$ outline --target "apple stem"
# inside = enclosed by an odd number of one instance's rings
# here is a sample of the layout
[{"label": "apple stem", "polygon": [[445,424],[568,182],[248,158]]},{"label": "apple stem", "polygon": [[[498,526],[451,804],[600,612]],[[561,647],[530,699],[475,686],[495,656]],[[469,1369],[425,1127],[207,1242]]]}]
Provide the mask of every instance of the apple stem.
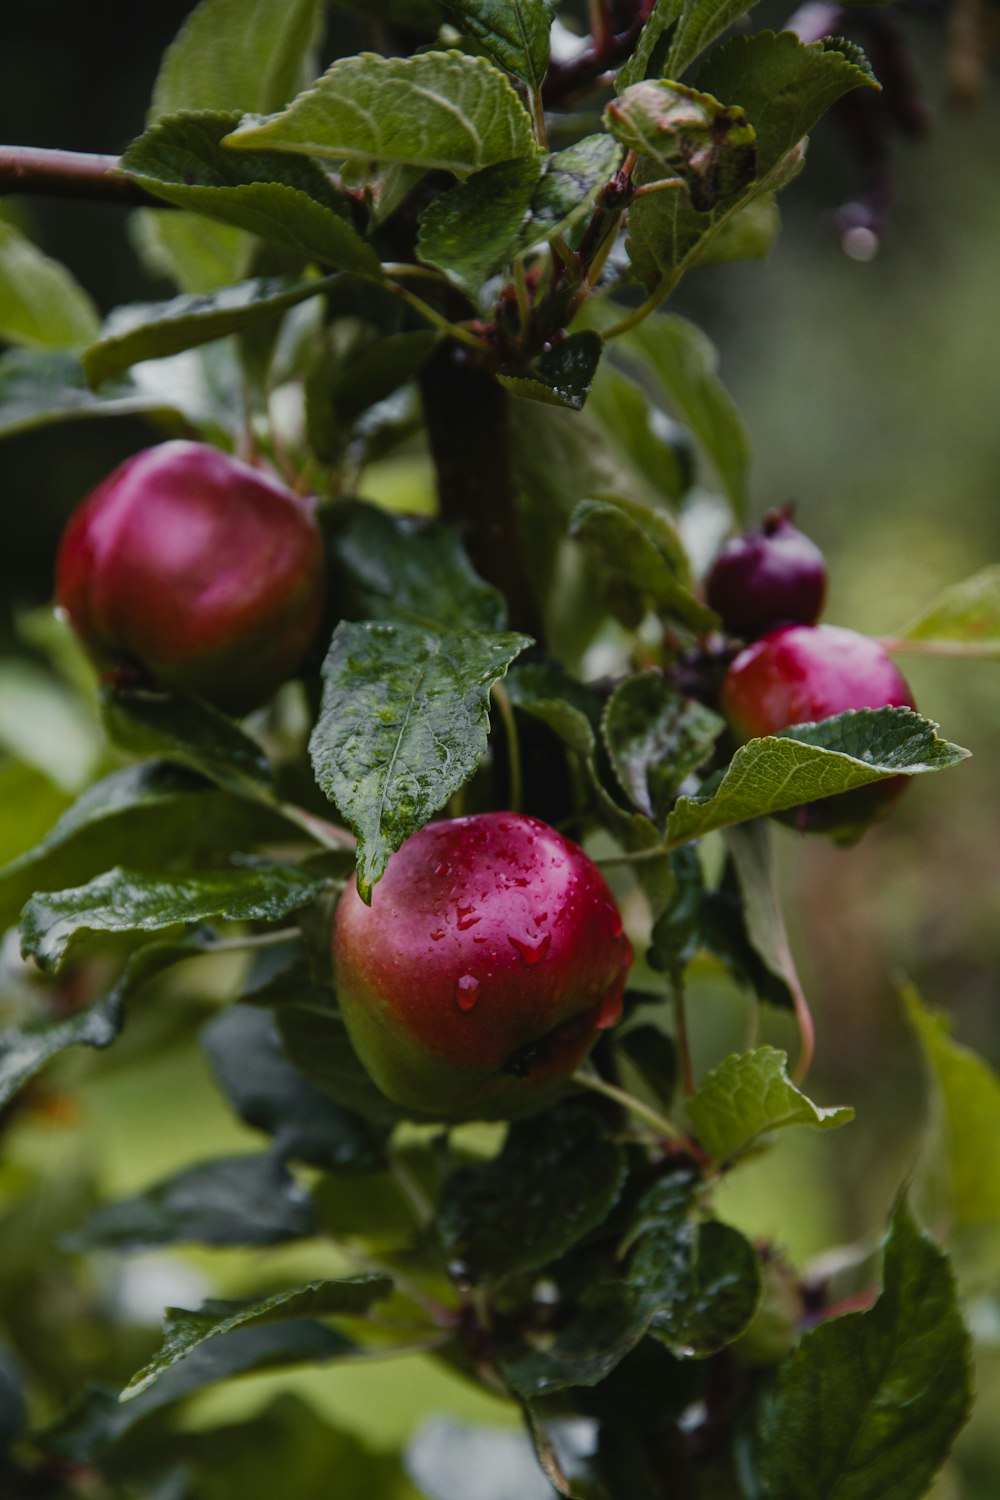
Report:
[{"label": "apple stem", "polygon": [[644,1119],[656,1130],[657,1134],[668,1139],[690,1151],[690,1143],[682,1131],[653,1108],[626,1091],[601,1079],[596,1073],[581,1068],[572,1075],[573,1081],[580,1086],[600,1094],[614,1101],[634,1116]]},{"label": "apple stem", "polygon": [[278,945],[297,940],[302,936],[299,928],[283,928],[231,938],[222,939],[215,943],[209,951],[213,954],[223,952],[233,952]]},{"label": "apple stem", "polygon": [[684,989],[681,984],[675,983],[672,988],[672,998],[674,1013],[677,1045],[683,1086],[685,1095],[690,1096],[695,1092],[695,1087],[688,1032]]},{"label": "apple stem", "polygon": [[508,775],[509,783],[508,806],[510,811],[518,813],[521,809],[523,794],[523,780],[518,731],[510,697],[505,688],[499,683],[494,683],[492,690],[492,696],[504,725],[508,754]]},{"label": "apple stem", "polygon": [[356,847],[356,840],[349,831],[320,818],[295,804],[287,802],[276,803],[276,810],[290,822],[299,827],[317,842],[327,848],[336,851],[351,850]]},{"label": "apple stem", "polygon": [[389,1152],[390,1171],[403,1195],[407,1200],[419,1227],[423,1230],[430,1222],[434,1214],[433,1206],[418,1181],[395,1155]]}]

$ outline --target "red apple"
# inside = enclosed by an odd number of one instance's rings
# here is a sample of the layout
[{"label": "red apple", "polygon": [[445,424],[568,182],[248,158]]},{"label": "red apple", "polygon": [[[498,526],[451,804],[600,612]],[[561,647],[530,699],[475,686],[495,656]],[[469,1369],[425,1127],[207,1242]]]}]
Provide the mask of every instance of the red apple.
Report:
[{"label": "red apple", "polygon": [[531,1112],[549,1103],[586,1056],[601,1031],[618,1021],[632,951],[611,893],[599,870],[579,847],[538,819],[514,813],[489,813],[426,825],[393,855],[368,907],[351,883],[338,903],[333,932],[335,982],[342,1016],[360,1058],[384,1093],[402,1106],[442,1118],[501,1118]]},{"label": "red apple", "polygon": [[56,599],[100,669],[126,669],[154,686],[199,694],[227,711],[244,712],[261,703],[300,666],[320,623],[324,602],[324,564],[320,533],[309,505],[261,472],[206,445],[176,440],[133,455],[103,481],[72,515],[61,542],[56,571]]},{"label": "red apple", "polygon": [[723,547],[708,576],[706,590],[708,604],[720,615],[726,630],[749,639],[784,621],[812,624],[819,618],[826,594],[827,576],[824,555],[812,540],[794,526],[787,509],[769,511],[760,526],[731,539]]},{"label": "red apple", "polygon": [[[842,627],[790,625],[773,630],[741,652],[731,664],[722,688],[721,708],[739,740],[767,736],[796,724],[820,721],[849,710],[894,706],[916,708],[909,686],[879,642]],[[794,820],[802,829],[831,832],[845,838],[851,837],[898,799],[909,778],[896,777],[810,804],[795,811]]]}]

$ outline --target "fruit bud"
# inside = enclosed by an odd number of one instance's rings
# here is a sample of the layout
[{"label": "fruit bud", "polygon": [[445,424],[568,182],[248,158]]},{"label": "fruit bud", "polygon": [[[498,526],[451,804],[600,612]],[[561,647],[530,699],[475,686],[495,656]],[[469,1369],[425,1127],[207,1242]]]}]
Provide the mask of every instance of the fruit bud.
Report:
[{"label": "fruit bud", "polygon": [[825,599],[827,579],[825,560],[818,546],[792,523],[789,508],[769,511],[760,525],[726,542],[708,575],[706,590],[708,605],[718,613],[728,631],[746,638],[756,637],[781,622],[813,623],[818,619]]}]

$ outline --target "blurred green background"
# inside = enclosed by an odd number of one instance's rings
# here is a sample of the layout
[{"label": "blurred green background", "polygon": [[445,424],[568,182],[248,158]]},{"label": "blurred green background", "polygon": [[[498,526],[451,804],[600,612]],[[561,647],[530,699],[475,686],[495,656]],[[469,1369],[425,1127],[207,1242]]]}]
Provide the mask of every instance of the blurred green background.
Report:
[{"label": "blurred green background", "polygon": [[[817,131],[806,172],[783,198],[784,231],[767,264],[713,268],[694,275],[673,305],[702,324],[720,348],[722,374],[745,416],[754,442],[754,512],[794,498],[800,523],[828,553],[831,577],[828,620],[890,635],[939,591],[1000,557],[1000,368],[996,247],[1000,240],[1000,103],[994,90],[972,114],[948,110],[941,75],[942,32],[933,23],[905,21],[935,122],[926,141],[894,146],[894,205],[889,238],[871,263],[850,261],[838,246],[832,211],[851,192],[854,167],[831,123]],[[836,1137],[792,1135],[722,1189],[720,1213],[788,1247],[800,1262],[831,1246],[879,1231],[900,1184],[914,1165],[925,1106],[920,1064],[895,992],[902,975],[953,1017],[956,1036],[1000,1066],[1000,668],[996,664],[902,659],[921,709],[975,756],[948,776],[919,778],[890,821],[847,852],[779,829],[776,838],[795,950],[817,1016],[818,1056],[811,1092],[822,1103],[855,1103],[858,1121]],[[66,1204],[94,1191],[126,1192],[209,1150],[250,1149],[254,1137],[231,1121],[203,1062],[164,1025],[154,1059],[131,1071],[121,1059],[73,1058],[59,1078],[79,1082],[69,1118],[40,1110],[8,1133],[9,1155],[0,1169],[0,1262],[9,1268],[0,1302],[7,1312],[31,1279],[11,1258],[24,1186],[41,1172],[56,1225]],[[169,0],[155,7],[50,0],[8,9],[0,68],[0,138],[18,143],[117,152],[140,130],[159,55],[191,5]],[[151,440],[151,429],[135,421],[69,425],[7,441],[0,452],[0,489],[8,522],[0,557],[0,648],[13,653],[15,613],[48,601],[56,540],[70,508],[114,463]],[[282,1391],[297,1391],[377,1449],[402,1442],[429,1411],[489,1422],[512,1420],[504,1408],[423,1360],[405,1365],[256,1378],[202,1398],[184,1419],[195,1426],[240,1417]],[[144,275],[129,245],[127,213],[114,207],[22,199],[9,212],[78,275],[102,306],[170,293]],[[1000,1338],[980,1353],[980,1406],[958,1449],[952,1494],[991,1500],[1000,1490]],[[690,1009],[696,1057],[705,1066],[745,1039],[749,1016],[745,998],[709,971],[693,984]],[[187,1256],[184,1263],[230,1292],[245,1290],[264,1269],[247,1256]],[[107,1286],[79,1294],[94,1321],[69,1354],[70,1371],[115,1364],[115,1351],[94,1354]],[[9,760],[0,768],[10,809],[0,840],[3,860],[42,830],[14,816],[17,777],[39,781]],[[37,1310],[40,1334],[56,1339],[66,1299]],[[55,814],[68,796],[65,784],[40,800],[36,824]],[[779,21],[786,12],[760,9],[754,24]],[[182,1126],[173,1105],[179,1088],[187,1101]],[[14,741],[0,710],[0,744]],[[774,1022],[774,1039],[792,1041]]]}]

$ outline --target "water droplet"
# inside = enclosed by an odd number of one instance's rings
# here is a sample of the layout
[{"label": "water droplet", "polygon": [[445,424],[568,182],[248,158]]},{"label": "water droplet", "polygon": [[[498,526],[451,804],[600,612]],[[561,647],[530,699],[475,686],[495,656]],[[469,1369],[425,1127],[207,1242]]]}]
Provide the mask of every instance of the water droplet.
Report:
[{"label": "water droplet", "polygon": [[449,873],[450,867],[447,862],[442,861],[436,865],[434,873],[438,876],[444,877]]},{"label": "water droplet", "polygon": [[464,931],[479,923],[482,918],[475,913],[474,907],[459,905],[456,909],[456,925],[460,931]]},{"label": "water droplet", "polygon": [[621,1017],[623,1009],[623,990],[620,986],[607,993],[601,1004],[596,1023],[597,1030],[609,1029],[615,1026]]},{"label": "water droplet", "polygon": [[509,941],[518,953],[527,966],[534,967],[546,956],[550,946],[551,938],[549,933],[544,933],[532,938],[525,938],[508,934]]},{"label": "water droplet", "polygon": [[456,981],[455,992],[456,1003],[463,1012],[471,1011],[477,1002],[481,986],[479,980],[470,974],[461,977]]},{"label": "water droplet", "polygon": [[444,928],[439,928],[431,931],[430,936],[431,940],[436,942],[441,940],[446,936],[446,932]]}]

